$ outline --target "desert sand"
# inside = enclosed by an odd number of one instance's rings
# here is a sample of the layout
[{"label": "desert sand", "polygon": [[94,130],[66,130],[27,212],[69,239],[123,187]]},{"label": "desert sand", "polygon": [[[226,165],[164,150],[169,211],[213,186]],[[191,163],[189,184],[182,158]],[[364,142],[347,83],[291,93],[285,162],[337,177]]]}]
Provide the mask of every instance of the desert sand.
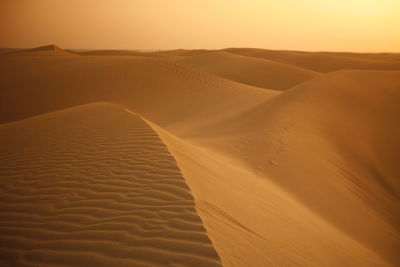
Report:
[{"label": "desert sand", "polygon": [[108,50],[79,52],[51,45],[32,49],[4,50],[0,55],[0,264],[11,266],[292,266],[400,266],[400,168],[398,164],[400,157],[400,54],[360,54],[354,53],[283,51],[246,48],[232,48],[220,50],[179,50],[148,52]]}]

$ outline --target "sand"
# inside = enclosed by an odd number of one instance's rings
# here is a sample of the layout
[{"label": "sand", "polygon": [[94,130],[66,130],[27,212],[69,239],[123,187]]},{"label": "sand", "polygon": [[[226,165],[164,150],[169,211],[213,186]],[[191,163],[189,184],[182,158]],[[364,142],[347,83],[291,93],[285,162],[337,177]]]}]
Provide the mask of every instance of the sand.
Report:
[{"label": "sand", "polygon": [[230,53],[218,51],[219,52],[211,52],[193,56],[186,57],[175,61],[179,63],[208,73],[246,84],[268,89],[283,90],[287,89],[304,81],[315,77],[319,75],[319,73],[290,65],[259,58],[241,56]]},{"label": "sand", "polygon": [[0,246],[2,264],[32,266],[47,264],[113,266],[399,266],[400,171],[397,162],[400,157],[400,124],[398,120],[400,92],[400,63],[398,54],[314,53],[255,49],[181,50],[154,52],[122,51],[66,51],[56,46],[7,52],[0,55],[0,133],[2,145],[0,151],[1,215]]},{"label": "sand", "polygon": [[33,266],[43,264],[55,264],[97,266],[167,266],[172,263],[187,266],[220,266],[220,260],[208,237],[196,210],[193,197],[174,158],[151,127],[138,117],[117,106],[110,104],[96,103],[55,112],[0,126],[1,139],[4,143],[1,152],[1,232],[0,237],[2,241],[1,261],[5,264]]},{"label": "sand", "polygon": [[345,69],[385,70],[398,70],[400,67],[400,63],[398,54],[390,55],[383,55],[379,54],[374,56],[368,54],[346,53],[310,53],[294,51],[280,51],[257,49],[225,49],[230,52],[241,55],[272,60],[319,72],[325,73]]}]

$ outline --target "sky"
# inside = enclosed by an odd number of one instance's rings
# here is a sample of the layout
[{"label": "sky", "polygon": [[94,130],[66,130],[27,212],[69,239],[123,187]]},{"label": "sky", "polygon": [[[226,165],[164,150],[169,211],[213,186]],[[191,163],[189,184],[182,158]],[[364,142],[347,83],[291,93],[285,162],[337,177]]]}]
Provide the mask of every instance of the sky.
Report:
[{"label": "sky", "polygon": [[400,52],[400,0],[0,0],[0,47],[14,47],[23,48],[54,44],[64,48],[89,49],[199,49],[217,49],[231,47],[247,47],[275,49],[315,51],[389,52]]}]

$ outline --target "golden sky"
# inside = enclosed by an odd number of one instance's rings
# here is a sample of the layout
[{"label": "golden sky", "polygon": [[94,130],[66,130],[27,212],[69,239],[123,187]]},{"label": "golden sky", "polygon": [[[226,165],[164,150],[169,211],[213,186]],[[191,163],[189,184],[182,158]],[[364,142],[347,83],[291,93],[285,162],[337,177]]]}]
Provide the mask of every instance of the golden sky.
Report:
[{"label": "golden sky", "polygon": [[273,49],[378,52],[400,52],[400,0],[0,0],[0,47],[30,47],[52,44],[67,48],[149,49],[203,48],[212,49],[231,47],[253,47]]}]

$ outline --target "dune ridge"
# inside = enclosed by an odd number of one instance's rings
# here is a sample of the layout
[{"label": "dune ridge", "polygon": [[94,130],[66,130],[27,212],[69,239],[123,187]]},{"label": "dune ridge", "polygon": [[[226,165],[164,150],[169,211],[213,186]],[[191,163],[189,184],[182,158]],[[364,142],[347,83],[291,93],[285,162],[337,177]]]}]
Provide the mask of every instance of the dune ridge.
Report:
[{"label": "dune ridge", "polygon": [[[273,51],[254,49],[226,49],[218,52],[205,50],[183,50],[151,52],[151,56],[127,55],[123,51],[119,55],[42,53],[38,51],[30,51],[23,56],[1,55],[0,98],[0,134],[15,138],[7,129],[10,125],[28,124],[13,130],[25,141],[7,145],[8,150],[2,149],[5,163],[10,164],[21,162],[8,153],[18,147],[44,149],[44,143],[38,146],[33,140],[22,136],[31,128],[38,133],[54,133],[60,124],[61,109],[87,104],[92,107],[98,122],[84,131],[80,128],[64,130],[67,135],[83,134],[98,147],[103,147],[93,138],[98,130],[109,132],[118,127],[128,127],[122,117],[129,121],[137,115],[152,128],[153,141],[162,146],[179,171],[181,181],[190,188],[188,195],[191,213],[202,218],[198,228],[205,243],[189,252],[202,251],[202,260],[227,266],[397,266],[399,261],[400,235],[398,226],[400,189],[397,177],[400,173],[397,161],[400,149],[398,116],[400,112],[397,103],[400,98],[400,71],[386,69],[397,68],[396,59],[381,65],[382,70],[375,70],[377,62],[367,59],[374,56],[341,56],[291,51]],[[219,73],[212,74],[178,63],[195,59],[214,60],[222,55],[220,70],[226,67],[224,58],[254,63],[251,57],[264,57],[268,59],[254,59],[263,65],[267,62],[271,72],[278,70],[276,62],[284,58],[286,62],[281,77],[288,75],[294,85],[284,91],[270,90],[233,81]],[[292,71],[300,54],[305,62],[322,73],[295,83]],[[125,154],[130,151],[120,146],[131,146],[130,134],[117,131],[114,135],[124,137],[118,141],[119,148],[112,152]],[[50,122],[43,123],[43,128],[34,122],[40,113],[42,118],[59,114]],[[373,70],[342,70],[326,73],[337,68],[351,68],[354,61],[361,62],[358,66]],[[261,75],[253,79],[270,83],[281,81],[273,76],[267,78]],[[89,104],[100,101],[118,104],[118,108],[110,108],[109,104]],[[82,107],[74,108],[79,119],[84,113]],[[15,249],[11,252],[4,249],[6,255],[19,255]],[[109,142],[115,142],[111,134],[103,139]],[[115,161],[105,161],[112,167],[119,166]],[[112,114],[115,118],[101,122]],[[168,229],[164,234],[176,235]],[[89,156],[103,155],[97,151]],[[126,171],[129,166],[125,165],[120,169]],[[204,246],[208,254],[204,260]],[[126,205],[136,205],[134,200]],[[97,264],[104,260],[99,256]],[[237,57],[231,53],[244,54]],[[74,162],[71,167],[80,165]]]},{"label": "dune ridge", "polygon": [[1,194],[0,212],[2,219],[0,224],[1,262],[18,265],[33,266],[43,264],[50,264],[118,266],[167,266],[171,264],[183,266],[220,266],[218,257],[194,208],[194,200],[174,159],[152,129],[139,118],[114,105],[98,103],[56,112],[0,126],[1,139],[8,144],[2,146],[0,159],[2,163],[0,172]]},{"label": "dune ridge", "polygon": [[15,55],[25,55],[35,53],[56,53],[58,54],[69,53],[68,51],[64,50],[57,46],[53,44],[51,45],[47,45],[34,48],[26,49],[14,49],[6,52],[5,55],[6,57],[8,54]]},{"label": "dune ridge", "polygon": [[38,47],[36,48],[24,50],[27,51],[51,51],[55,52],[59,51],[63,51],[62,49],[57,46],[53,44],[49,45],[47,45]]}]

